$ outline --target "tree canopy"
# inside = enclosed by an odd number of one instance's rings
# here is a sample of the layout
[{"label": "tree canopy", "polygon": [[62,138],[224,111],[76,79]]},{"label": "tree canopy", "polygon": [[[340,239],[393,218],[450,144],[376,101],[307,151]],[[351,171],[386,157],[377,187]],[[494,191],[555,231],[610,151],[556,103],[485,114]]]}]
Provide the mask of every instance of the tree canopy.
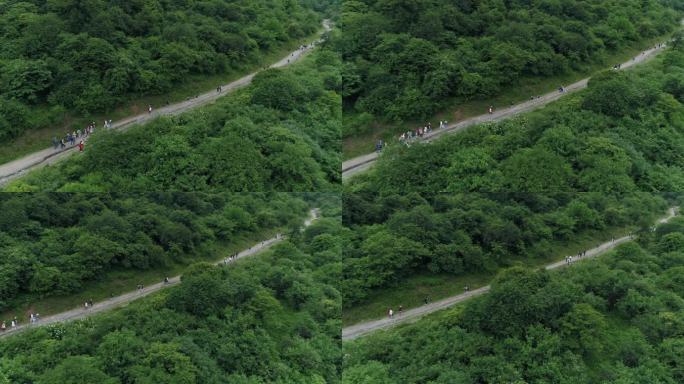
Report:
[{"label": "tree canopy", "polygon": [[599,74],[589,81],[588,89],[566,97],[542,109],[507,120],[470,127],[464,131],[435,140],[428,145],[390,146],[370,173],[353,179],[348,191],[390,193],[397,191],[431,193],[438,191],[461,192],[601,192],[607,194],[622,194],[637,191],[681,191],[684,187],[684,159],[681,155],[684,151],[684,100],[681,85],[684,81],[684,51],[681,46],[674,46],[651,63],[626,71],[610,71]]},{"label": "tree canopy", "polygon": [[0,3],[0,128],[0,140],[6,141],[22,134],[24,130],[62,123],[65,111],[80,114],[109,111],[130,98],[168,93],[175,87],[187,85],[190,77],[232,73],[260,62],[264,54],[311,34],[320,28],[321,15],[332,1],[247,0],[229,1],[205,0],[196,2],[145,0],[123,2],[100,0],[55,0],[47,1],[25,0]]},{"label": "tree canopy", "polygon": [[256,76],[250,86],[220,99],[214,104],[172,117],[163,117],[141,126],[135,126],[123,132],[114,131],[98,132],[87,143],[82,157],[69,159],[58,165],[37,171],[8,189],[14,191],[39,191],[80,192],[115,191],[119,192],[168,190],[185,191],[228,191],[232,192],[275,191],[327,191],[339,188],[341,160],[339,137],[341,118],[340,100],[337,93],[340,83],[337,56],[328,50],[318,50],[292,68],[266,70]]},{"label": "tree canopy", "polygon": [[307,214],[307,203],[296,197],[285,194],[235,194],[161,193],[138,195],[114,194],[7,194],[0,196],[0,210],[5,212],[0,220],[0,312],[26,302],[54,295],[65,295],[81,291],[86,283],[104,279],[111,271],[141,271],[204,260],[220,259],[222,246],[241,238],[285,226],[294,221],[301,222]]},{"label": "tree canopy", "polygon": [[324,214],[296,240],[290,239],[257,256],[219,267],[206,264],[194,264],[182,277],[181,284],[137,301],[126,307],[78,321],[35,328],[18,335],[5,338],[0,342],[0,379],[19,384],[82,383],[86,382],[151,384],[156,383],[201,384],[237,383],[252,384],[272,382],[291,383],[338,383],[341,375],[340,296],[335,283],[339,278],[339,256],[341,252],[339,199],[335,196],[312,196]]},{"label": "tree canopy", "polygon": [[655,37],[674,30],[684,7],[680,2],[666,2],[654,0],[604,1],[583,0],[579,1],[512,1],[490,0],[479,1],[415,0],[350,0],[342,3],[339,26],[342,32],[334,43],[345,63],[343,69],[345,110],[350,113],[367,114],[389,121],[416,120],[426,118],[456,99],[461,100],[496,95],[504,88],[524,78],[562,75],[605,60],[608,54],[625,48],[638,41]]},{"label": "tree canopy", "polygon": [[655,218],[663,215],[668,203],[659,195],[641,193],[616,197],[599,193],[568,193],[546,194],[523,193],[403,194],[344,194],[344,224],[351,232],[345,239],[343,279],[340,285],[346,308],[363,302],[377,290],[399,285],[406,277],[425,272],[455,275],[490,273],[517,263],[545,260],[554,255],[554,249],[573,242],[579,237],[591,236],[612,229],[628,227],[650,228]]},{"label": "tree canopy", "polygon": [[642,234],[638,241],[625,244],[597,259],[577,263],[558,272],[537,271],[516,267],[501,273],[492,284],[490,292],[459,307],[440,312],[412,324],[346,343],[342,384],[364,383],[364,377],[379,383],[549,383],[680,383],[684,379],[682,367],[684,348],[684,297],[678,283],[684,261],[682,249],[669,250],[672,235],[684,236],[684,220],[677,218],[655,231]]}]

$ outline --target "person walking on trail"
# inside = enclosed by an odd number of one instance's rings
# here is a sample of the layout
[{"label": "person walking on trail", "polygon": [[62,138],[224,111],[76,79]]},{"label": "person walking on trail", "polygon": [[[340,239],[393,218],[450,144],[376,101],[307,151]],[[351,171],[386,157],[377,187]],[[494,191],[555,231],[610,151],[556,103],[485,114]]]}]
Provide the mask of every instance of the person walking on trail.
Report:
[{"label": "person walking on trail", "polygon": [[151,114],[152,112],[152,106],[150,105],[148,105],[148,113]]},{"label": "person walking on trail", "polygon": [[493,114],[493,106],[489,106],[488,111],[489,114]]},{"label": "person walking on trail", "polygon": [[4,332],[5,330],[6,332],[7,327],[6,323],[7,322],[3,321],[2,322],[0,325],[0,331]]},{"label": "person walking on trail", "polygon": [[54,135],[52,139],[53,149],[57,149],[59,145],[59,142],[56,136],[55,137]]},{"label": "person walking on trail", "polygon": [[401,315],[403,312],[403,305],[399,305],[398,310],[399,315]]},{"label": "person walking on trail", "polygon": [[393,310],[390,308],[389,307],[388,314],[389,318],[392,319],[394,314]]},{"label": "person walking on trail", "polygon": [[470,288],[469,289],[469,285],[465,285],[464,290],[465,292],[469,292]]},{"label": "person walking on trail", "polygon": [[84,148],[84,142],[85,141],[81,140],[78,145],[79,149],[79,152],[83,152]]}]

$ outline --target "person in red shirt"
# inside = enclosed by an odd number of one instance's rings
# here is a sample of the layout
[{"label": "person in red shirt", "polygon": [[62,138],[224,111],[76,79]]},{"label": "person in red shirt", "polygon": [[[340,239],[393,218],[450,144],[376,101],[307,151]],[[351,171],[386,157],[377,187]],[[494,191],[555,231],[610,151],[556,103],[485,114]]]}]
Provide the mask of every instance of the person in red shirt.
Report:
[{"label": "person in red shirt", "polygon": [[84,142],[81,140],[78,145],[80,153],[81,152],[83,152],[84,148]]}]

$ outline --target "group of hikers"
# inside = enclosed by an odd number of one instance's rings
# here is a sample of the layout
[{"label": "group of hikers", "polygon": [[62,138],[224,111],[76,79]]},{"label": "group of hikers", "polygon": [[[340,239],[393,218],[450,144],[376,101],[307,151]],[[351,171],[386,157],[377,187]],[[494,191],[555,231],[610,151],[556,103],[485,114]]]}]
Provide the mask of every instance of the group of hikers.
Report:
[{"label": "group of hikers", "polygon": [[[54,135],[52,139],[53,149],[64,149],[67,145],[72,146],[76,145],[77,140],[79,140],[78,145],[80,151],[82,152],[84,149],[84,139],[94,132],[95,125],[94,121],[82,130],[78,129],[72,132],[67,132],[63,138],[59,139]],[[111,124],[111,120],[109,120],[109,124]]]},{"label": "group of hikers", "polygon": [[[431,122],[427,122],[424,126],[416,128],[417,129],[407,131],[403,133],[399,136],[399,140],[401,144],[405,144],[408,145],[410,141],[414,140],[418,138],[421,138],[433,131],[432,127]],[[442,129],[446,128],[448,122],[444,121],[439,121],[439,128]]]},{"label": "group of hikers", "polygon": [[[568,264],[568,265],[573,263],[573,260],[574,256],[570,255],[572,256],[566,256],[565,259],[566,264]],[[586,251],[581,251],[577,253],[576,257],[579,259],[586,256],[587,251],[585,250]]]},{"label": "group of hikers", "polygon": [[[309,48],[313,48],[315,45],[315,43],[310,43],[312,44],[304,45],[300,45],[297,51],[304,51]],[[287,59],[287,63],[289,64],[291,59],[294,59],[296,52],[292,52],[294,53],[291,53],[290,58]]]},{"label": "group of hikers", "polygon": [[[9,322],[9,329],[12,329],[18,326],[19,324],[17,317],[16,316],[11,320]],[[4,321],[2,321],[2,323],[0,325],[0,332],[3,332],[7,330],[8,328],[8,322]]]},{"label": "group of hikers", "polygon": [[223,262],[224,265],[228,265],[230,263],[234,261],[238,258],[238,253],[236,253],[224,259]]}]

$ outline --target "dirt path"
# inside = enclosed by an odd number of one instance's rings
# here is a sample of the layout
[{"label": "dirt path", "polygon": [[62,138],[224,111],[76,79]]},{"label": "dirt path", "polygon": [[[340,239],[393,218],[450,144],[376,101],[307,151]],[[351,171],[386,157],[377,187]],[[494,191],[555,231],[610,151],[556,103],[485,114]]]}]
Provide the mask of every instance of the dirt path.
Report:
[{"label": "dirt path", "polygon": [[[458,132],[468,127],[482,123],[498,121],[525,113],[546,105],[559,99],[569,93],[572,93],[587,87],[589,77],[577,82],[567,86],[564,93],[556,91],[548,93],[537,98],[533,99],[505,108],[497,109],[491,114],[485,114],[466,119],[456,123],[450,124],[444,129],[440,130],[434,130],[420,141],[429,142],[444,135]],[[364,172],[373,166],[378,157],[378,153],[374,152],[344,161],[342,167],[342,179],[346,180],[353,176]],[[654,57],[666,47],[665,43],[659,48],[650,48],[634,58],[622,64],[621,68],[626,69],[649,60]]]},{"label": "dirt path", "polygon": [[[180,276],[169,277],[169,283],[162,282],[149,286],[145,287],[141,290],[132,291],[95,304],[87,310],[81,307],[43,318],[38,322],[34,324],[21,324],[0,334],[0,338],[10,335],[18,333],[24,330],[50,324],[74,320],[86,318],[95,314],[120,307],[133,301],[168,287],[176,285],[180,282]],[[244,258],[261,252],[280,242],[285,238],[279,234],[274,237],[258,243],[251,247],[242,251],[237,254],[237,259]],[[318,209],[312,209],[309,213],[309,217],[304,221],[303,228],[307,227],[313,223],[319,216]],[[216,263],[216,265],[225,264],[223,260]]]},{"label": "dirt path", "polygon": [[[404,323],[414,322],[424,315],[447,308],[476,296],[481,295],[489,291],[490,286],[488,285],[480,288],[418,307],[407,310],[401,315],[395,314],[393,319],[385,318],[357,324],[342,329],[342,336],[343,340],[352,340],[366,335],[376,330],[389,328]],[[586,259],[596,257],[612,249],[621,244],[632,240],[631,236],[625,236],[602,244],[592,249],[586,251],[586,255],[577,261]],[[658,220],[657,224],[665,223],[676,216],[677,206],[669,209],[668,216]],[[563,259],[561,261],[547,265],[545,269],[550,270],[560,268],[568,265]]]},{"label": "dirt path", "polygon": [[[122,130],[137,124],[142,124],[161,116],[176,115],[213,102],[217,99],[230,93],[235,90],[249,85],[256,74],[261,71],[257,71],[232,82],[228,84],[222,85],[223,91],[219,93],[213,90],[184,101],[154,109],[152,113],[144,113],[136,116],[132,116],[112,123],[112,129]],[[78,153],[77,145],[63,149],[47,148],[10,162],[0,165],[0,187],[5,185],[10,181],[25,175],[27,172],[58,161],[68,156]],[[298,61],[322,41],[320,39],[301,49],[295,50],[279,61],[269,66],[269,68],[285,67]],[[323,27],[326,32],[331,30],[331,24],[330,20],[324,20]],[[99,125],[96,131],[104,128]]]}]

